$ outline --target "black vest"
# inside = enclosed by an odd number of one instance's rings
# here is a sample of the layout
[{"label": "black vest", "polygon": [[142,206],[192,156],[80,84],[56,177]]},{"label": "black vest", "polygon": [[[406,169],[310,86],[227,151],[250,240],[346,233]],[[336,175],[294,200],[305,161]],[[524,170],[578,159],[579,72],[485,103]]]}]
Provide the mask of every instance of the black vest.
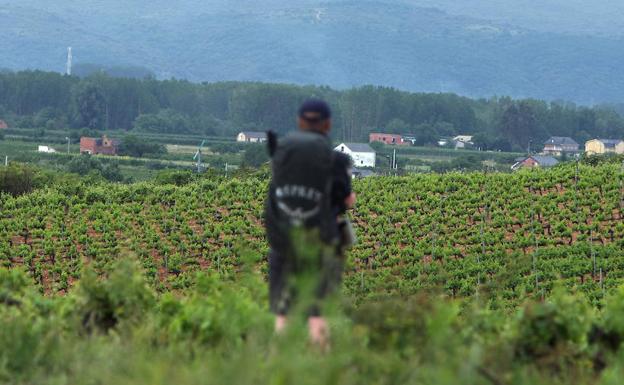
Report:
[{"label": "black vest", "polygon": [[318,230],[321,240],[329,244],[333,242],[336,236],[334,223],[336,219],[332,212],[331,205],[331,191],[333,179],[333,172],[334,152],[327,137],[318,133],[297,131],[289,134],[278,141],[270,140],[271,149],[272,179],[269,188],[269,194],[265,208],[265,216],[268,240],[272,248],[279,251],[292,249],[290,237],[293,229]]}]

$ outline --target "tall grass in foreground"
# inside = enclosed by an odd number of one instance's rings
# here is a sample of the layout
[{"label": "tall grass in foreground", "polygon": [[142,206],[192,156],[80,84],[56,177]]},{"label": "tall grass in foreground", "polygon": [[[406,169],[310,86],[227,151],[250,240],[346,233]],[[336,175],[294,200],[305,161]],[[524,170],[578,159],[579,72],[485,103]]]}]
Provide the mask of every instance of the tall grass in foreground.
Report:
[{"label": "tall grass in foreground", "polygon": [[235,281],[225,280],[215,275],[199,274],[195,287],[183,293],[155,294],[145,282],[141,273],[131,261],[121,260],[103,278],[86,269],[77,287],[64,297],[44,297],[31,285],[25,274],[17,270],[0,270],[0,382],[10,384],[262,384],[551,384],[618,384],[624,369],[620,347],[624,334],[624,288],[608,299],[605,310],[594,310],[582,295],[557,291],[544,302],[530,302],[514,311],[491,309],[487,303],[460,303],[432,296],[397,297],[366,300],[356,306],[346,297],[328,308],[332,331],[332,350],[324,355],[308,344],[303,317],[295,317],[286,335],[275,337],[272,331],[272,318],[266,309],[266,288],[261,276],[248,269]]}]

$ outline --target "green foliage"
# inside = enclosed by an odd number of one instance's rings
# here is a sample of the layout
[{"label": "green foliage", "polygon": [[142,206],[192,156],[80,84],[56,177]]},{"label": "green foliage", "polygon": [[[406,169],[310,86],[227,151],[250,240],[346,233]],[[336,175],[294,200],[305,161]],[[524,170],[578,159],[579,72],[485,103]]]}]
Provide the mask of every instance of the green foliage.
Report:
[{"label": "green foliage", "polygon": [[376,349],[381,349],[409,354],[413,354],[430,344],[436,339],[442,337],[437,333],[444,333],[443,339],[448,338],[454,333],[453,329],[458,326],[458,309],[446,303],[437,301],[434,297],[429,298],[424,295],[415,297],[403,298],[383,298],[366,302],[354,310],[351,317],[356,327],[364,327],[369,338],[369,346]]},{"label": "green foliage", "polygon": [[[513,100],[508,97],[475,100],[453,94],[425,93],[411,93],[385,87],[367,86],[340,91],[319,87],[237,82],[196,84],[189,81],[119,78],[98,74],[83,79],[51,73],[26,71],[17,73],[0,73],[0,108],[13,118],[16,127],[51,131],[69,125],[75,129],[108,130],[134,130],[138,133],[154,133],[176,136],[182,135],[215,136],[234,138],[241,130],[274,130],[281,135],[295,128],[295,116],[300,103],[311,96],[326,99],[333,107],[333,138],[337,141],[368,141],[369,133],[383,131],[414,135],[417,146],[434,145],[440,138],[463,134],[476,134],[477,147],[492,150],[526,149],[529,138],[537,147],[551,135],[570,136],[581,143],[592,137],[624,137],[624,119],[607,106],[583,107],[561,102],[546,102],[535,100]],[[237,145],[229,144],[212,149],[220,153],[230,153],[242,149]],[[73,131],[73,140],[77,139],[77,131]],[[32,135],[42,132],[35,130]]]},{"label": "green foliage", "polygon": [[180,301],[169,295],[164,297],[160,305],[160,326],[172,340],[185,340],[189,342],[210,345],[222,343],[237,345],[241,344],[250,331],[262,325],[270,325],[270,321],[262,306],[252,300],[252,297],[246,288],[225,283],[216,275],[210,275],[200,274],[196,279],[196,288],[191,295]]},{"label": "green foliage", "polygon": [[542,303],[533,303],[526,306],[519,312],[514,329],[514,351],[517,358],[530,361],[536,361],[543,360],[550,364],[552,359],[571,358],[580,353],[586,348],[588,336],[593,322],[593,315],[587,302],[582,296],[575,296],[568,294],[562,290],[558,290],[549,300]]},{"label": "green foliage", "polygon": [[575,163],[547,170],[528,170],[515,173],[456,173],[370,178],[353,182],[359,203],[351,214],[360,242],[349,252],[344,279],[345,298],[325,308],[332,330],[332,351],[322,356],[308,345],[303,318],[292,315],[287,333],[279,337],[273,336],[267,303],[265,243],[261,214],[270,170],[242,170],[227,177],[214,174],[163,174],[162,183],[123,184],[43,181],[50,187],[15,197],[5,194],[0,197],[0,264],[9,269],[0,269],[0,382],[21,384],[166,383],[244,383],[365,384],[369,383],[502,384],[572,384],[617,383],[621,358],[623,291],[621,192],[621,164],[606,163],[595,167],[580,163],[577,176]]},{"label": "green foliage", "polygon": [[12,163],[7,167],[0,167],[0,191],[14,195],[21,195],[32,191],[35,187],[35,171],[31,166]]},{"label": "green foliage", "polygon": [[231,143],[215,143],[210,146],[211,151],[222,154],[231,153],[238,153],[246,149],[248,145],[247,143],[241,143],[233,142]]},{"label": "green foliage", "polygon": [[171,109],[160,110],[157,114],[142,114],[137,117],[134,123],[134,129],[138,131],[147,132],[172,133],[180,134],[195,131],[191,126],[190,119],[184,115]]},{"label": "green foliage", "polygon": [[195,180],[195,175],[192,171],[188,170],[181,171],[177,170],[163,170],[158,173],[155,179],[155,183],[163,185],[168,184],[179,186],[183,186],[188,184]]},{"label": "green foliage", "polygon": [[243,166],[250,167],[259,167],[263,164],[269,161],[268,151],[265,144],[248,144],[245,149],[243,157]]},{"label": "green foliage", "polygon": [[88,154],[83,154],[73,158],[67,165],[67,169],[69,172],[78,174],[82,176],[94,175],[99,176],[109,181],[118,182],[123,181],[123,176],[120,171],[118,163],[107,162],[103,162],[95,157]]},{"label": "green foliage", "polygon": [[107,331],[115,327],[122,322],[137,323],[144,319],[146,313],[154,303],[155,297],[146,284],[136,265],[127,259],[113,265],[108,279],[100,280],[94,270],[87,268],[77,288],[74,312],[80,320],[81,325],[88,331]]},{"label": "green foliage", "polygon": [[[265,291],[265,284],[253,269],[232,280],[215,273],[200,273],[193,288],[156,297],[147,288],[143,276],[132,262],[125,260],[100,279],[91,271],[85,271],[76,290],[64,296],[45,297],[38,293],[22,294],[27,287],[25,273],[0,270],[0,287],[24,298],[21,306],[0,304],[0,320],[4,323],[0,335],[0,378],[3,382],[19,384],[88,384],[93,382],[146,384],[237,383],[279,383],[332,384],[405,383],[469,384],[500,383],[512,379],[518,385],[538,383],[580,385],[614,382],[621,363],[617,356],[607,359],[603,367],[593,365],[588,353],[592,351],[604,352],[604,347],[590,343],[587,337],[591,326],[600,323],[581,296],[559,292],[542,302],[531,302],[521,309],[508,311],[490,309],[477,301],[463,306],[458,302],[433,295],[385,297],[349,305],[347,315],[335,310],[327,313],[332,329],[332,350],[322,355],[307,343],[304,321],[292,316],[286,334],[274,336],[271,327],[272,317],[265,308],[266,295],[254,296],[256,290]],[[521,355],[515,356],[504,353],[509,349]]]},{"label": "green foliage", "polygon": [[609,153],[601,155],[597,154],[581,157],[581,161],[585,164],[596,166],[603,164],[620,164],[624,163],[624,155],[618,154]]},{"label": "green foliage", "polygon": [[87,82],[76,85],[72,91],[74,104],[74,125],[81,128],[98,129],[105,127],[106,117],[106,103],[105,96],[102,89],[97,84]]},{"label": "green foliage", "polygon": [[168,153],[165,146],[160,144],[154,143],[148,140],[132,135],[126,135],[121,141],[119,148],[119,154],[128,156],[141,158],[145,155],[157,156]]}]

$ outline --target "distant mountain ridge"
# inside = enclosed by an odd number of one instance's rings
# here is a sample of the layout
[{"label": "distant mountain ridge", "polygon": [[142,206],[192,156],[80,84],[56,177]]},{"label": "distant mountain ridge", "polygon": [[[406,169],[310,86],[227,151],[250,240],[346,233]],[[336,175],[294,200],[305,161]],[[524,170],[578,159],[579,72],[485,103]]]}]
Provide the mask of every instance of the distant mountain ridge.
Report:
[{"label": "distant mountain ridge", "polygon": [[[557,28],[532,29],[541,19],[536,18],[517,26],[504,16],[492,21],[475,17],[476,9],[452,5],[448,0],[354,1],[270,0],[266,1],[184,0],[173,3],[162,0],[80,0],[69,0],[60,4],[39,0],[21,0],[17,6],[13,1],[0,0],[0,16],[3,26],[0,30],[0,67],[13,69],[36,68],[60,71],[64,69],[66,46],[73,46],[76,64],[92,63],[104,66],[144,67],[161,78],[175,77],[198,81],[243,80],[305,84],[325,84],[340,88],[366,84],[386,85],[412,91],[454,92],[475,97],[498,95],[569,100],[582,103],[617,102],[624,100],[624,73],[619,69],[624,60],[624,37],[589,31],[581,35],[570,33],[564,25],[574,25],[578,18],[561,25],[561,32],[550,31]],[[577,0],[571,0],[571,9],[578,6]],[[468,0],[467,4],[485,2]]]}]

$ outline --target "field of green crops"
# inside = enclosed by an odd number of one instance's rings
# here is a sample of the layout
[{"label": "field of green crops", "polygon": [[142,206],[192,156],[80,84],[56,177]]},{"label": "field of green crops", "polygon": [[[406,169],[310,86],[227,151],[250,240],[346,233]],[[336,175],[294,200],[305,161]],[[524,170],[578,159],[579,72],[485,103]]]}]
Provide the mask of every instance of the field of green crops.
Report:
[{"label": "field of green crops", "polygon": [[566,165],[547,171],[535,170],[513,174],[479,173],[370,178],[354,183],[359,200],[352,215],[360,243],[349,253],[342,297],[329,302],[326,311],[332,324],[332,351],[324,355],[306,344],[302,317],[295,317],[287,335],[274,337],[266,297],[266,246],[262,224],[262,205],[268,180],[264,174],[234,178],[213,176],[184,186],[158,185],[148,182],[133,184],[70,185],[44,189],[20,197],[0,196],[0,382],[24,384],[192,384],[196,383],[347,384],[618,384],[624,373],[622,342],[624,338],[624,174],[620,165],[585,166]]}]

